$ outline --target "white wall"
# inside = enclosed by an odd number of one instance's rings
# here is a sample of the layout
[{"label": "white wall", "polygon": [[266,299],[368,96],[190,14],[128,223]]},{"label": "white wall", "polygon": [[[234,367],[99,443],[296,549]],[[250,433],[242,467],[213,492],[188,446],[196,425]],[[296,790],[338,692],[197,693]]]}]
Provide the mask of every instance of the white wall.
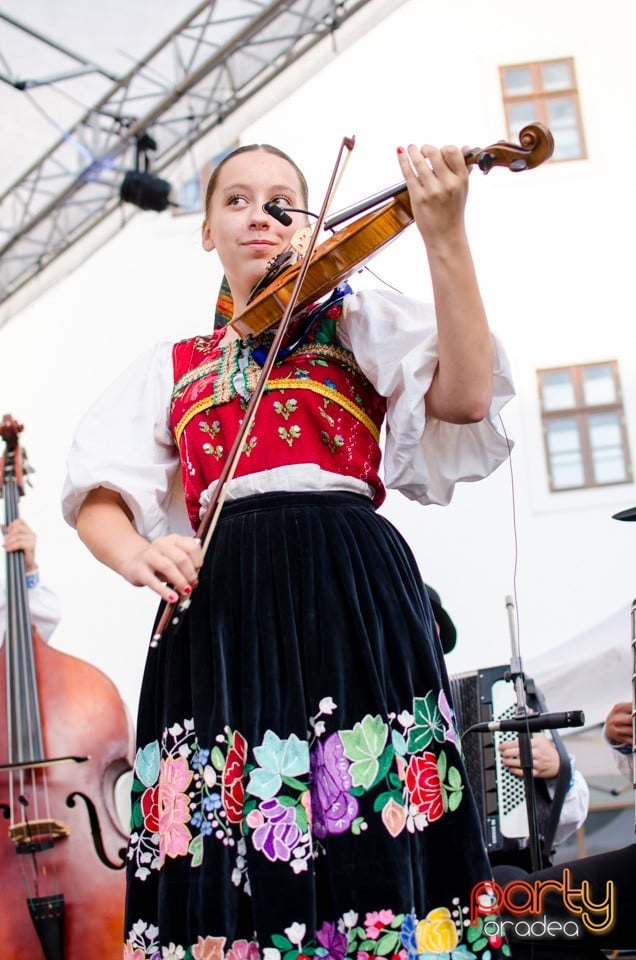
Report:
[{"label": "white wall", "polygon": [[[483,146],[506,135],[497,68],[502,64],[574,56],[577,70],[589,160],[548,165],[522,175],[495,168],[487,178],[473,170],[468,218],[473,250],[492,326],[503,338],[512,360],[519,396],[504,412],[505,426],[516,442],[512,461],[484,482],[462,486],[449,508],[423,508],[391,494],[384,509],[410,539],[426,580],[436,586],[459,628],[458,647],[448,660],[452,672],[507,661],[511,652],[505,595],[515,593],[523,657],[528,659],[582,631],[630,600],[636,589],[633,564],[636,524],[616,523],[610,514],[636,503],[635,485],[552,495],[548,494],[534,374],[538,367],[618,358],[631,446],[636,451],[632,236],[636,208],[631,163],[636,148],[632,112],[636,84],[631,68],[636,6],[629,0],[610,0],[602,7],[573,0],[540,0],[525,9],[500,0],[484,4],[461,0],[440,4],[410,0],[334,60],[317,50],[314,76],[295,91],[286,78],[280,104],[249,124],[241,140],[275,142],[296,157],[314,188],[312,206],[318,208],[341,136],[355,134],[357,140],[334,206],[342,207],[401,179],[394,148],[412,141]],[[209,329],[219,278],[218,264],[198,247],[198,217],[140,214],[108,245],[0,327],[0,409],[26,424],[23,439],[36,473],[22,505],[25,518],[38,530],[41,567],[62,597],[66,615],[53,640],[60,648],[94,662],[113,678],[133,712],[155,604],[153,597],[124,583],[93,560],[59,516],[59,494],[74,424],[87,404],[122,368],[126,360],[157,339],[181,337]],[[372,263],[374,271],[406,292],[427,298],[431,292],[419,237],[413,227]],[[227,126],[194,151],[198,163],[217,151],[232,132]],[[190,175],[192,156],[170,178]],[[549,705],[555,709],[579,706],[564,690],[568,703]],[[354,284],[377,285],[365,276]]]}]

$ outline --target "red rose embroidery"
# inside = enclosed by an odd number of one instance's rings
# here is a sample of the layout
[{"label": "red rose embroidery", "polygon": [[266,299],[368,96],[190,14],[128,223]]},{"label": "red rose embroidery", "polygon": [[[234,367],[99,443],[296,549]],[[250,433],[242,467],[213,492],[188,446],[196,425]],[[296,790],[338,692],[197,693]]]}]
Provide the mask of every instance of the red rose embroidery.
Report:
[{"label": "red rose embroidery", "polygon": [[144,825],[149,832],[157,833],[159,829],[159,805],[158,801],[159,785],[146,789],[141,798],[141,808],[144,820]]},{"label": "red rose embroidery", "polygon": [[424,814],[429,822],[439,819],[444,813],[444,809],[436,756],[429,752],[425,752],[420,756],[411,757],[406,773],[406,786],[412,803],[416,805],[419,812]]},{"label": "red rose embroidery", "polygon": [[244,784],[243,779],[247,753],[247,742],[239,732],[234,732],[231,745],[228,752],[222,775],[222,803],[229,821],[233,823],[240,823],[243,815],[244,793]]}]

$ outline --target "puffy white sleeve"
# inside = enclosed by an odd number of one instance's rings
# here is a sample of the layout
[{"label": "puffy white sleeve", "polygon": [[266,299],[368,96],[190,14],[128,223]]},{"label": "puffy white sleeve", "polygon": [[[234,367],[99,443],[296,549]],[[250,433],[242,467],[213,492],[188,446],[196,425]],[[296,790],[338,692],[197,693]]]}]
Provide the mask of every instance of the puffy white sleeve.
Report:
[{"label": "puffy white sleeve", "polygon": [[606,727],[604,723],[602,732],[603,738],[609,748],[611,748],[613,757],[619,772],[629,781],[633,783],[634,775],[634,752],[631,744],[620,744],[613,741],[608,737]]},{"label": "puffy white sleeve", "polygon": [[479,423],[451,424],[426,415],[424,397],[431,383],[438,361],[437,330],[433,306],[396,293],[373,290],[359,292],[345,298],[340,337],[342,344],[353,352],[360,367],[378,392],[387,399],[387,428],[384,462],[385,486],[401,491],[408,498],[424,503],[446,504],[451,500],[456,482],[478,480],[490,474],[508,457],[511,446],[497,422],[499,411],[515,395],[507,356],[497,338],[493,334],[493,398],[487,417]]},{"label": "puffy white sleeve", "polygon": [[585,779],[575,766],[574,758],[570,756],[571,771],[571,780],[564,799],[554,837],[554,844],[561,844],[584,823],[588,815],[590,794],[588,785]]},{"label": "puffy white sleeve", "polygon": [[185,518],[185,507],[177,508],[173,490],[178,479],[179,457],[169,427],[169,407],[173,385],[172,344],[164,341],[144,353],[111,385],[86,413],[77,427],[67,462],[67,474],[62,495],[62,513],[69,524],[75,527],[80,506],[89,491],[100,486],[119,492],[132,513],[134,525],[140,534],[150,540],[171,532],[192,532]]}]

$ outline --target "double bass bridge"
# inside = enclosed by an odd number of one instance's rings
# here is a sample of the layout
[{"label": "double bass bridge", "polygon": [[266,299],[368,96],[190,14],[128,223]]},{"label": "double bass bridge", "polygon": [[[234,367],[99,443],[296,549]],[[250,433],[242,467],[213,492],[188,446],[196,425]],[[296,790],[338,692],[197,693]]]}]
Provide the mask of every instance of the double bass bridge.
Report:
[{"label": "double bass bridge", "polygon": [[9,828],[9,838],[16,846],[16,852],[20,854],[36,852],[51,848],[56,841],[70,836],[70,830],[64,823],[58,820],[47,818],[41,818],[12,824]]}]

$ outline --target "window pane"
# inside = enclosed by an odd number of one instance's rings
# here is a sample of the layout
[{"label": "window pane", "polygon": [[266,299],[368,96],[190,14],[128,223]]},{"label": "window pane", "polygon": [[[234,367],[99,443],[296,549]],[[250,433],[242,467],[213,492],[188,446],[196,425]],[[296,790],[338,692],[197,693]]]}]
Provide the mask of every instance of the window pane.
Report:
[{"label": "window pane", "polygon": [[532,73],[530,67],[512,67],[505,69],[503,73],[504,83],[504,88],[506,95],[517,95],[532,92],[533,88],[532,79]]},{"label": "window pane", "polygon": [[576,126],[576,112],[573,97],[557,97],[548,99],[547,102],[549,125],[551,129],[555,129],[566,128]]},{"label": "window pane", "polygon": [[548,449],[550,459],[553,487],[557,489],[563,488],[585,486],[585,479],[580,440],[575,418],[562,418],[550,421],[546,424]]},{"label": "window pane", "polygon": [[567,88],[571,88],[573,84],[569,62],[563,61],[559,62],[547,63],[542,65],[542,70],[543,86],[545,90],[555,90]]},{"label": "window pane", "polygon": [[537,118],[537,114],[534,101],[529,100],[525,101],[508,103],[509,125],[513,136],[518,133],[520,129],[530,123],[534,122]]},{"label": "window pane", "polygon": [[553,156],[555,160],[561,160],[576,159],[583,156],[583,149],[578,129],[575,128],[554,131],[554,140],[555,144]]},{"label": "window pane", "polygon": [[542,389],[543,409],[547,411],[571,408],[575,406],[575,392],[570,370],[559,370],[561,371],[544,372],[542,376]]},{"label": "window pane", "polygon": [[600,484],[624,481],[628,478],[622,450],[622,440],[618,415],[614,413],[596,414],[590,416],[590,438],[596,483]]},{"label": "window pane", "polygon": [[617,402],[615,386],[611,365],[603,364],[584,368],[583,373],[583,389],[584,401],[587,406],[591,406]]}]

